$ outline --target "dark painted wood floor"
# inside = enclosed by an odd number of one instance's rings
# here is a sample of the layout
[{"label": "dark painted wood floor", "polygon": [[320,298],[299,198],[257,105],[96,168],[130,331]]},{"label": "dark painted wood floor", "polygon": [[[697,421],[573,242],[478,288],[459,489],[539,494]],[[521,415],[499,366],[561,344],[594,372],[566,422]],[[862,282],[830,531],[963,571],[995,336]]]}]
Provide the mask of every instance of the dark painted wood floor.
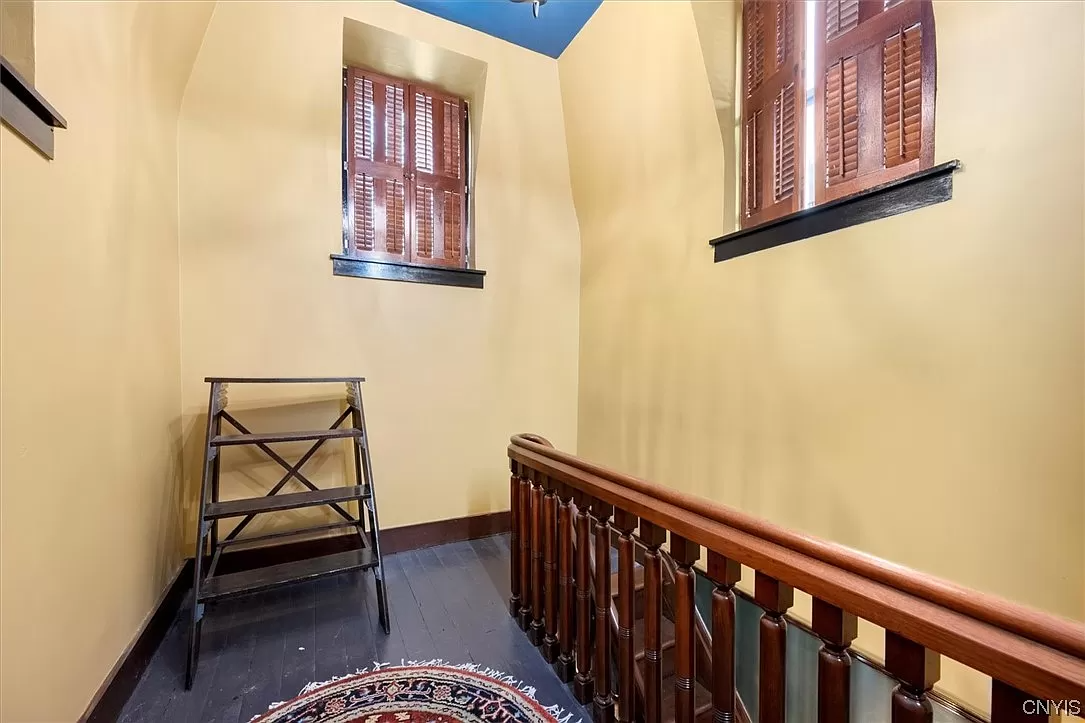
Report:
[{"label": "dark painted wood floor", "polygon": [[509,554],[507,535],[386,556],[385,563],[393,630],[386,637],[378,623],[372,574],[351,573],[210,605],[204,622],[200,664],[192,691],[185,691],[183,684],[189,610],[185,605],[124,709],[120,722],[171,721],[242,723],[267,710],[270,704],[294,697],[307,682],[322,681],[382,662],[441,658],[454,664],[472,662],[499,669],[537,688],[536,697],[545,706],[557,704],[587,722],[591,713],[579,705],[507,614]]}]

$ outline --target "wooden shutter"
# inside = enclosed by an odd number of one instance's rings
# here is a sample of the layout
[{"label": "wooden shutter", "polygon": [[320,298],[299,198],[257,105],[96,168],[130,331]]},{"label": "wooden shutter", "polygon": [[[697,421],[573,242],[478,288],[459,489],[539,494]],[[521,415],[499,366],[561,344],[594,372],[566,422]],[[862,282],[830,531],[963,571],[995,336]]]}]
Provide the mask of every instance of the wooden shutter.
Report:
[{"label": "wooden shutter", "polygon": [[800,0],[743,0],[743,65],[744,97],[742,109],[742,226],[749,227],[798,210],[801,206],[802,176],[802,124],[804,104],[802,74],[804,1]]},{"label": "wooden shutter", "polygon": [[934,165],[935,52],[933,14],[930,0],[827,0],[818,3],[815,19],[816,57],[818,65],[815,105],[815,197],[817,203],[834,200]]},{"label": "wooden shutter", "polygon": [[412,261],[419,264],[466,267],[465,239],[466,235],[466,160],[465,105],[462,100],[427,88],[412,85],[409,89],[413,129],[413,150],[410,177],[413,188],[413,233],[411,249]]},{"label": "wooden shutter", "polygon": [[408,156],[407,119],[407,85],[402,82],[350,67],[346,75],[347,90],[347,194],[348,254],[379,260],[404,261],[409,260],[407,160]]}]

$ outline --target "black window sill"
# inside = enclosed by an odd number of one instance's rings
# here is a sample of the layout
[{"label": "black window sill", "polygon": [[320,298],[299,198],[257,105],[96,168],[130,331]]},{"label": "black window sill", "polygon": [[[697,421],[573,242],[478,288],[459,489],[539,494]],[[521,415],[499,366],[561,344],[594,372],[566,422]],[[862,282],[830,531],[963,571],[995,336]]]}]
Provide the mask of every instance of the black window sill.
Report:
[{"label": "black window sill", "polygon": [[714,247],[714,261],[719,262],[870,221],[895,215],[952,199],[952,175],[961,165],[959,160],[953,160],[843,198],[796,212],[710,241],[710,245]]},{"label": "black window sill", "polygon": [[0,119],[46,157],[50,160],[54,158],[54,145],[53,128],[67,128],[66,121],[7,60],[0,56]]},{"label": "black window sill", "polygon": [[382,262],[363,259],[337,254],[331,255],[334,275],[380,279],[482,289],[486,271],[472,269],[460,269],[445,267],[430,267],[390,262]]}]

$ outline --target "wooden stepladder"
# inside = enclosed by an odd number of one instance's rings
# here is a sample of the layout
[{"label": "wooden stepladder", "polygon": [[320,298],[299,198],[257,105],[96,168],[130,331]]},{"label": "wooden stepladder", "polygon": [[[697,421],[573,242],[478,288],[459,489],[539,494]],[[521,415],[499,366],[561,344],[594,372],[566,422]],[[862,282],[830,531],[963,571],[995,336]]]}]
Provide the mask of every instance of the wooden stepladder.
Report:
[{"label": "wooden stepladder", "polygon": [[[353,570],[374,570],[380,624],[386,634],[390,632],[389,612],[379,537],[379,528],[369,443],[362,404],[361,377],[304,378],[239,378],[207,377],[210,388],[204,460],[198,518],[192,606],[185,689],[190,689],[196,674],[201,629],[206,603]],[[346,383],[346,408],[327,429],[304,431],[253,433],[226,410],[228,384],[314,384],[319,383]],[[216,574],[222,552],[239,545],[339,528],[354,528],[361,544],[358,549],[227,574]],[[254,445],[287,471],[264,497],[220,501],[220,449],[234,445]],[[321,490],[299,470],[329,439],[352,439],[356,485]],[[331,506],[345,521],[264,535],[240,538],[239,534],[258,514],[319,505]],[[306,440],[314,442],[296,463],[289,463],[269,445]],[[221,519],[244,518],[221,540],[217,524]],[[292,478],[298,481],[307,491],[279,494]],[[359,513],[355,517],[339,504],[357,500]],[[223,421],[235,429],[238,434],[223,434]],[[205,556],[211,557],[205,571]]]}]

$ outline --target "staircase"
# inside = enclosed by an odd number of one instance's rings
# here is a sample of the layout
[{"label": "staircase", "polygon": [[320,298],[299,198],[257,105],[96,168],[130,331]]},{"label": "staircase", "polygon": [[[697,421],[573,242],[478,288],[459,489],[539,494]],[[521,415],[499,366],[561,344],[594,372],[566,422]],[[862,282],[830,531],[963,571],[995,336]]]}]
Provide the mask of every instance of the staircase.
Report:
[{"label": "staircase", "polygon": [[[663,563],[663,608],[660,623],[660,657],[659,662],[662,698],[659,705],[664,723],[675,723],[675,712],[676,668],[675,661],[677,639],[674,618],[674,599],[673,570],[668,563],[669,557],[662,555]],[[636,712],[634,719],[641,720],[645,717],[645,680],[647,672],[645,601],[645,571],[641,560],[634,566],[633,581],[634,596],[632,603],[634,619],[632,638],[635,666],[634,674],[635,684]],[[701,671],[695,683],[695,723],[711,723],[713,716],[711,694],[702,681],[711,680],[711,670]],[[614,642],[614,658],[618,656],[617,642],[620,637],[618,611],[619,573],[612,573],[610,586],[612,591],[610,610],[611,638]],[[698,636],[698,646],[707,658],[706,632],[704,639]],[[593,554],[592,559],[593,578],[595,569],[595,558]],[[612,568],[616,566],[616,555],[612,561]],[[638,546],[638,551],[643,552],[643,548]]]},{"label": "staircase", "polygon": [[[839,723],[889,718],[896,723],[933,723],[936,704],[946,711],[946,701],[933,692],[944,656],[991,677],[990,723],[1027,723],[1055,712],[1076,713],[1085,697],[1085,625],[973,590],[807,535],[793,532],[729,508],[610,470],[557,450],[537,435],[517,435],[510,441],[511,575],[510,611],[582,704],[591,704],[594,723],[694,723],[750,721],[737,690],[737,669],[753,664],[758,723],[785,723],[788,717]],[[866,709],[853,712],[852,663],[865,658],[851,649],[860,617],[884,630],[885,661],[877,669],[896,686]],[[757,610],[755,662],[736,658],[736,587],[744,567],[754,572],[753,610]],[[707,558],[702,581],[711,585],[711,638],[695,607],[694,565]],[[800,645],[818,644],[815,668],[788,671],[788,638],[801,632]],[[788,618],[796,587],[811,595],[812,617],[809,627]],[[797,673],[801,700],[788,701],[789,676]],[[983,720],[967,710],[957,720]]]}]

